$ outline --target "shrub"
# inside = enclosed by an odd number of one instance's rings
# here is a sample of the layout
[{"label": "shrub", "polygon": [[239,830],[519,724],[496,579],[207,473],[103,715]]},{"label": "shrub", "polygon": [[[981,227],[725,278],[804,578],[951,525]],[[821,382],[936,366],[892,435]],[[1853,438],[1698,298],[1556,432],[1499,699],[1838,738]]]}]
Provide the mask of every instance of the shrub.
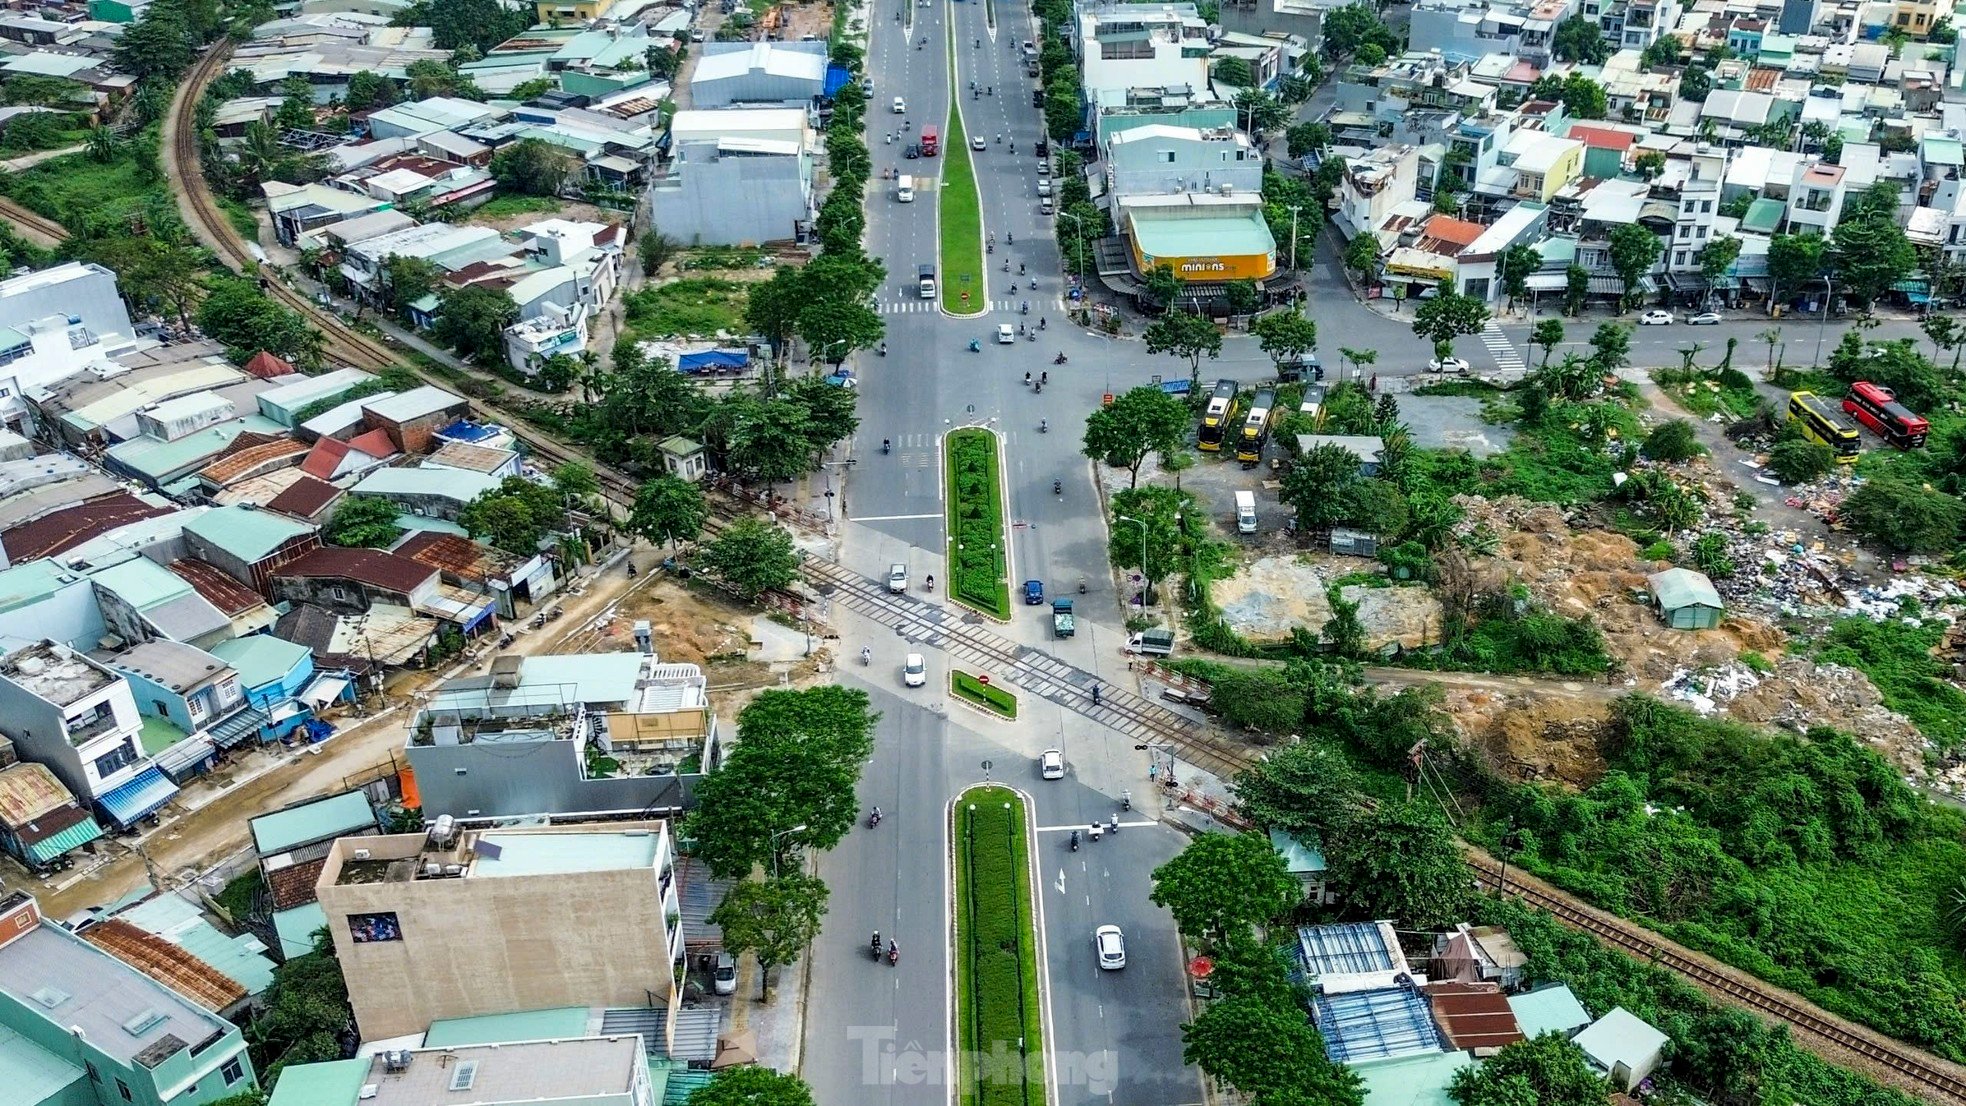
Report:
[{"label": "shrub", "polygon": [[1673,419],[1653,429],[1646,438],[1643,447],[1644,455],[1653,460],[1668,463],[1675,463],[1688,460],[1700,453],[1701,448],[1694,436],[1692,425],[1684,419]]},{"label": "shrub", "polygon": [[949,434],[945,445],[949,475],[949,552],[951,596],[968,605],[1006,619],[1010,615],[1000,495],[998,485],[996,442],[994,436],[986,430],[968,429]]},{"label": "shrub", "polygon": [[1827,473],[1834,463],[1833,453],[1827,446],[1798,437],[1778,441],[1770,451],[1767,468],[1778,479],[1787,484],[1805,483],[1818,478]]},{"label": "shrub", "polygon": [[1007,689],[991,684],[986,684],[976,677],[964,672],[956,671],[951,674],[951,689],[955,695],[1013,720],[1017,714],[1017,697]]}]

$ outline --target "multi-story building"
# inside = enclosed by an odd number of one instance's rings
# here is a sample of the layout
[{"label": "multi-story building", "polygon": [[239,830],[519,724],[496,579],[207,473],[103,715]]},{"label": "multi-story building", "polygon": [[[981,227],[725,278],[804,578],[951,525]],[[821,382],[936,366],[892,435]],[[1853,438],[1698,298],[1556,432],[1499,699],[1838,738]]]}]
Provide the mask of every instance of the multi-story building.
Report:
[{"label": "multi-story building", "polygon": [[579,1005],[666,1006],[673,1013],[680,1001],[682,937],[670,839],[666,822],[625,822],[602,829],[568,827],[460,832],[442,818],[428,833],[341,838],[332,845],[316,886],[362,1037],[373,1040],[421,1032],[435,1019]]},{"label": "multi-story building", "polygon": [[1319,52],[1322,48],[1324,19],[1327,13],[1345,5],[1341,0],[1226,0],[1220,6],[1218,19],[1224,30],[1232,33],[1289,35],[1300,39],[1311,53]]},{"label": "multi-story building", "polygon": [[1123,101],[1129,88],[1170,87],[1206,88],[1209,84],[1209,57],[1213,50],[1208,25],[1192,3],[1161,4],[1096,3],[1079,6],[1076,30],[1085,96],[1094,107]]},{"label": "multi-story building", "polygon": [[1697,149],[1683,178],[1673,187],[1655,188],[1655,195],[1676,203],[1674,227],[1664,260],[1669,286],[1687,285],[1690,275],[1701,271],[1700,252],[1714,236],[1728,160],[1725,150],[1702,145]]},{"label": "multi-story building", "polygon": [[474,1103],[552,1102],[572,1106],[657,1106],[664,1096],[652,1079],[647,1051],[639,1034],[631,1034],[383,1050],[365,1057],[284,1068],[268,1106],[422,1106],[467,1098]]},{"label": "multi-story building", "polygon": [[130,827],[169,801],[178,789],[142,749],[143,720],[127,681],[117,672],[64,645],[45,640],[0,659],[0,731],[13,740],[23,758],[46,765],[81,802],[91,803],[103,818],[121,828]]},{"label": "multi-story building", "polygon": [[670,156],[650,175],[649,194],[656,222],[678,238],[708,244],[732,244],[790,240],[803,236],[816,216],[813,192],[814,171],[808,114],[804,108],[733,108],[719,110],[678,112],[672,122]]},{"label": "multi-story building", "polygon": [[1471,62],[1491,54],[1511,55],[1541,65],[1549,60],[1556,25],[1575,11],[1577,0],[1537,0],[1533,3],[1495,3],[1490,0],[1419,0],[1412,9],[1409,50],[1418,53],[1437,51],[1449,61]]},{"label": "multi-story building", "polygon": [[1815,233],[1827,236],[1832,233],[1839,218],[1845,195],[1846,167],[1819,161],[1797,166],[1793,184],[1790,190],[1786,216],[1790,233]]},{"label": "multi-story building", "polygon": [[33,897],[15,892],[0,898],[0,1069],[9,1073],[5,1101],[22,1106],[196,1106],[257,1088],[257,1079],[239,1028],[57,924],[43,920]]},{"label": "multi-story building", "polygon": [[118,292],[115,274],[93,263],[73,262],[0,280],[0,422],[13,429],[22,429],[32,414],[22,396],[95,366],[109,376],[122,372],[111,360],[112,354],[133,344],[134,328]]},{"label": "multi-story building", "polygon": [[1104,165],[1109,193],[1116,197],[1202,192],[1226,195],[1260,193],[1262,185],[1263,157],[1244,134],[1228,127],[1207,130],[1163,125],[1154,125],[1118,131],[1106,143]]},{"label": "multi-story building", "polygon": [[1410,146],[1389,146],[1375,149],[1363,157],[1348,160],[1336,191],[1337,207],[1334,217],[1350,236],[1379,232],[1398,207],[1415,199],[1419,173],[1420,156],[1418,149]]}]

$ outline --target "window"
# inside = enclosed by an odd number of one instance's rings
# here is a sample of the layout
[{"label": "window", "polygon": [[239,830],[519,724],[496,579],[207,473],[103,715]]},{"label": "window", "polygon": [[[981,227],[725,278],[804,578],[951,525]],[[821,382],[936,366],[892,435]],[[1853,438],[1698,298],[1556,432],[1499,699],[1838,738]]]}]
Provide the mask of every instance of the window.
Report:
[{"label": "window", "polygon": [[353,943],[391,942],[403,940],[397,914],[391,911],[348,915],[347,920]]},{"label": "window", "polygon": [[168,718],[169,714],[168,705],[163,699],[153,699],[153,705],[155,716],[162,718]]},{"label": "window", "polygon": [[1683,212],[1689,214],[1693,213],[1695,209],[1695,201],[1689,200],[1684,203]]},{"label": "window", "polygon": [[125,1102],[133,1102],[133,1096],[127,1085],[118,1077],[115,1081],[120,1096]]},{"label": "window", "polygon": [[332,586],[330,590],[331,596],[337,601],[346,601],[348,598],[347,590],[339,586]]},{"label": "window", "polygon": [[1687,264],[1688,256],[1688,251],[1680,250],[1675,252],[1675,265],[1679,266],[1683,266]]},{"label": "window", "polygon": [[1705,226],[1699,226],[1697,229],[1697,237],[1704,240],[1708,234],[1708,228]]},{"label": "window", "polygon": [[136,761],[136,754],[132,743],[127,739],[113,751],[95,759],[94,765],[98,778],[107,778]]},{"label": "window", "polygon": [[1710,199],[1706,201],[1702,201],[1701,208],[1701,213],[1711,213],[1713,210],[1713,203]]},{"label": "window", "polygon": [[1692,226],[1688,225],[1683,225],[1678,228],[1678,237],[1681,239],[1686,239],[1691,237]]},{"label": "window", "polygon": [[1171,151],[1163,151],[1161,155],[1161,159],[1164,163],[1173,164],[1176,159],[1176,152]]},{"label": "window", "polygon": [[243,1078],[243,1066],[240,1057],[234,1056],[221,1067],[220,1073],[226,1084],[231,1085]]},{"label": "window", "polygon": [[96,1082],[101,1082],[101,1077],[99,1071],[94,1066],[92,1061],[85,1060],[85,1067],[90,1080]]}]

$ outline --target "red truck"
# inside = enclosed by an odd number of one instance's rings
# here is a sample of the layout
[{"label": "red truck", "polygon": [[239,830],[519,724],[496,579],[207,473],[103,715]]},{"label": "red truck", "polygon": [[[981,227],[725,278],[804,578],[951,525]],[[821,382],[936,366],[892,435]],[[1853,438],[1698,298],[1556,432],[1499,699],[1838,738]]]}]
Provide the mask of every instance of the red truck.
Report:
[{"label": "red truck", "polygon": [[920,145],[922,157],[931,157],[937,154],[939,147],[939,133],[937,127],[930,125],[924,125],[920,133]]}]

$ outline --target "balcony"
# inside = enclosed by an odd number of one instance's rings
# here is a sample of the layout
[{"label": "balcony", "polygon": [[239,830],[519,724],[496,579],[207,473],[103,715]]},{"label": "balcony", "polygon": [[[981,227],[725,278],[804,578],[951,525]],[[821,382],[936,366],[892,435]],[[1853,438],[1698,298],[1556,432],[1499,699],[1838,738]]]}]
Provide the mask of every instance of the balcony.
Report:
[{"label": "balcony", "polygon": [[119,728],[113,712],[105,711],[88,719],[80,720],[65,720],[65,727],[70,745],[79,747],[96,738],[112,732]]}]

